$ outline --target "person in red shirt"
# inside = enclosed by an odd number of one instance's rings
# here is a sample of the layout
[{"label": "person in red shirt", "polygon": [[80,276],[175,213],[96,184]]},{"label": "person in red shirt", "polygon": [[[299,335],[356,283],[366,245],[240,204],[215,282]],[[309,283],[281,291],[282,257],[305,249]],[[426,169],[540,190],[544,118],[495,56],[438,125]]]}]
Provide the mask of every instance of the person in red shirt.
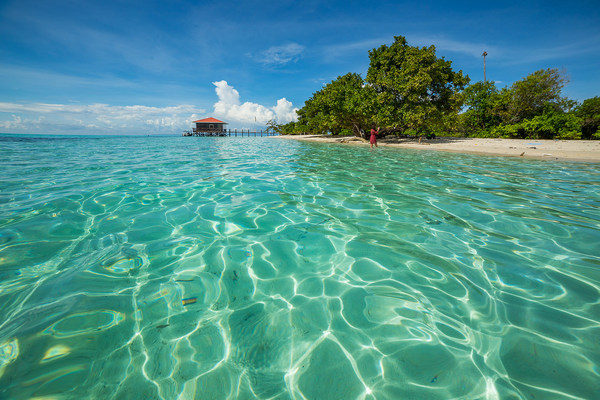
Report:
[{"label": "person in red shirt", "polygon": [[376,125],[374,124],[372,124],[370,140],[370,148],[372,148],[374,144],[376,148],[377,146],[378,148],[377,141],[377,137],[376,135],[378,134],[380,129],[375,130]]}]

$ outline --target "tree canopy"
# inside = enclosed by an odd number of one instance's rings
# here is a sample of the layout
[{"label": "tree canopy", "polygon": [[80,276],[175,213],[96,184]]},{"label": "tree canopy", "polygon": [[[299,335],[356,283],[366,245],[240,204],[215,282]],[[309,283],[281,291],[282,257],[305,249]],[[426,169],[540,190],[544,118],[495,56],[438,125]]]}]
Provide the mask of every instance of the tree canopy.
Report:
[{"label": "tree canopy", "polygon": [[363,135],[373,122],[382,128],[382,134],[397,133],[420,135],[426,134],[523,138],[600,139],[600,97],[589,98],[579,105],[561,94],[568,81],[564,73],[555,68],[540,69],[509,86],[498,90],[494,82],[476,82],[470,85],[468,76],[452,68],[452,62],[437,56],[435,46],[423,47],[410,46],[404,36],[396,36],[392,45],[383,45],[369,51],[370,64],[365,78],[354,72],[338,77],[313,94],[298,112],[299,120],[285,125],[273,124],[273,128],[283,133],[298,133],[303,132]]},{"label": "tree canopy", "polygon": [[367,74],[366,80],[373,88],[377,94],[376,103],[379,111],[376,118],[380,124],[414,130],[420,132],[424,130],[428,124],[441,118],[446,114],[459,112],[460,106],[460,97],[458,93],[469,83],[469,78],[460,71],[456,72],[451,68],[451,62],[436,56],[435,46],[425,47],[419,47],[409,46],[406,39],[401,36],[396,36],[395,41],[391,46],[383,45],[369,52],[370,64]]},{"label": "tree canopy", "polygon": [[567,81],[563,73],[556,69],[545,69],[536,71],[508,87],[498,90],[493,82],[477,82],[467,87],[464,92],[466,110],[462,116],[464,132],[472,136],[495,136],[517,138],[548,138],[577,139],[581,138],[581,126],[579,117],[572,113],[567,112],[573,107],[574,102],[562,96],[562,89]]},{"label": "tree canopy", "polygon": [[463,91],[464,99],[464,105],[468,108],[463,117],[466,126],[472,129],[485,129],[500,122],[500,116],[495,111],[500,103],[499,92],[494,82],[484,82],[480,81],[470,85]]},{"label": "tree canopy", "polygon": [[349,73],[339,77],[314,94],[298,112],[300,124],[307,126],[312,133],[335,132],[351,132],[356,136],[362,136],[364,131],[373,123],[397,130],[405,131],[410,129],[421,132],[449,113],[457,113],[460,108],[460,98],[459,93],[469,81],[468,77],[452,70],[450,62],[436,56],[434,46],[420,48],[407,45],[405,37],[397,36],[391,46],[384,45],[370,51],[370,65],[365,80],[357,73]]},{"label": "tree canopy", "polygon": [[580,105],[576,108],[575,113],[582,121],[582,137],[585,139],[600,139],[600,97],[597,96],[593,98],[587,99]]},{"label": "tree canopy", "polygon": [[516,82],[510,87],[510,101],[508,107],[508,115],[510,120],[506,122],[517,123],[543,113],[548,104],[557,110],[563,110],[569,106],[568,98],[562,97],[562,89],[568,81],[566,77],[560,73],[557,68],[551,69],[539,70]]},{"label": "tree canopy", "polygon": [[372,88],[364,85],[363,79],[357,73],[350,73],[339,77],[314,94],[310,99],[305,102],[305,106],[298,111],[299,123],[304,124],[312,131],[321,133],[328,132],[338,133],[343,130],[352,131],[356,136],[360,136],[362,131],[370,122],[374,113],[373,92]]}]

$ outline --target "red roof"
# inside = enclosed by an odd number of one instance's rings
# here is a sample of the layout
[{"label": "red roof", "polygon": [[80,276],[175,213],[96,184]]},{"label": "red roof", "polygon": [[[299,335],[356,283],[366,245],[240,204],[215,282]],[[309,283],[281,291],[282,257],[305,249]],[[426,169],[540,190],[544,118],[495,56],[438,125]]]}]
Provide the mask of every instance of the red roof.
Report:
[{"label": "red roof", "polygon": [[192,121],[195,123],[221,123],[226,124],[225,122],[218,120],[214,118],[210,117],[211,118],[201,119],[203,120]]}]

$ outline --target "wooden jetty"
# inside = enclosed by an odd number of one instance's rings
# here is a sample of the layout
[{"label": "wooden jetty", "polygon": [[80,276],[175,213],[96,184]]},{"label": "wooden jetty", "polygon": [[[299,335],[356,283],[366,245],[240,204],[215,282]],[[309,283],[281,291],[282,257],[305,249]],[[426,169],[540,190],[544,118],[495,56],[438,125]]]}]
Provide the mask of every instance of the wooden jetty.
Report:
[{"label": "wooden jetty", "polygon": [[184,131],[182,135],[183,136],[214,137],[251,137],[274,136],[279,136],[280,134],[276,132],[264,130],[236,129],[231,129],[220,131],[196,131],[195,129],[190,131]]},{"label": "wooden jetty", "polygon": [[184,131],[182,136],[224,137],[225,136],[255,136],[253,137],[262,136],[275,136],[279,135],[278,133],[266,130],[261,130],[239,129],[225,129],[226,122],[221,121],[211,117],[205,119],[194,121],[195,126],[192,130]]}]

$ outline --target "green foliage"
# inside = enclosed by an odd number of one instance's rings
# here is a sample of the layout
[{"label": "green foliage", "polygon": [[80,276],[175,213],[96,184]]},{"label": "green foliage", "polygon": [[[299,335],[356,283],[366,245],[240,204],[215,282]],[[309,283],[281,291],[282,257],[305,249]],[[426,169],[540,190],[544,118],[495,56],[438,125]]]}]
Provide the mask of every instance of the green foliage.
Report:
[{"label": "green foliage", "polygon": [[547,69],[545,70],[538,70],[521,80],[516,82],[511,86],[507,113],[504,123],[517,123],[534,117],[542,114],[549,103],[557,110],[565,110],[570,103],[567,99],[561,96],[562,89],[568,80],[556,69]]},{"label": "green foliage", "polygon": [[376,101],[378,112],[376,118],[379,124],[391,127],[415,130],[419,132],[426,131],[433,125],[439,124],[442,119],[448,114],[457,113],[460,108],[462,99],[459,93],[469,82],[468,76],[463,76],[462,71],[456,72],[451,69],[451,62],[436,56],[434,46],[420,48],[409,46],[405,38],[398,35],[391,46],[383,45],[369,52],[370,60],[370,66],[368,70],[366,80],[372,87],[377,94]]},{"label": "green foliage", "polygon": [[548,104],[544,113],[514,124],[505,124],[494,127],[491,131],[492,136],[508,138],[535,139],[581,139],[581,119],[572,113],[567,113],[555,109]]},{"label": "green foliage", "polygon": [[[582,135],[582,123],[585,115],[594,115],[593,107],[594,101],[589,103],[590,108],[579,108],[580,114],[568,112],[573,107],[574,102],[562,96],[561,92],[566,80],[556,68],[537,71],[516,82],[509,88],[505,88],[498,92],[493,83],[486,83],[478,82],[468,87],[464,91],[466,110],[461,116],[461,121],[463,128],[470,136],[541,139],[580,139]],[[598,125],[592,125],[587,133],[590,138],[597,129]],[[590,117],[590,123],[595,118]],[[600,107],[600,100],[596,106]]]},{"label": "green foliage", "polygon": [[365,79],[355,72],[340,76],[315,93],[298,112],[298,122],[276,127],[283,133],[297,133],[304,132],[364,136],[373,122],[382,127],[385,133],[416,135],[495,137],[541,139],[600,139],[600,96],[589,99],[572,111],[576,103],[562,96],[562,89],[567,82],[566,76],[557,69],[538,70],[510,86],[499,90],[493,82],[477,82],[468,86],[469,78],[460,71],[453,71],[450,61],[437,57],[434,46],[420,48],[409,45],[404,37],[398,35],[392,45],[383,45],[369,51],[370,65]]},{"label": "green foliage", "polygon": [[270,119],[272,120],[267,121],[266,125],[267,127],[266,131],[269,132],[279,132],[280,134],[279,128],[280,130],[280,126],[281,125],[277,124],[276,120]]},{"label": "green foliage", "polygon": [[286,124],[280,125],[278,131],[279,133],[284,135],[287,134],[294,134],[297,128],[297,123],[292,121]]},{"label": "green foliage", "polygon": [[489,132],[489,136],[484,134],[479,137],[489,137],[510,138],[522,138],[522,135],[520,131],[520,127],[517,125],[499,125],[491,128]]},{"label": "green foliage", "polygon": [[582,121],[582,138],[587,139],[600,139],[600,97],[595,97],[593,98],[587,99],[575,109],[575,113]]},{"label": "green foliage", "polygon": [[273,119],[267,123],[267,131],[271,131],[279,133],[283,135],[297,134],[304,133],[308,132],[308,128],[303,125],[293,121],[285,124],[277,124]]},{"label": "green foliage", "polygon": [[580,139],[581,135],[579,120],[572,114],[553,112],[535,116],[528,120],[524,120],[521,124],[523,130],[526,138],[545,139]]},{"label": "green foliage", "polygon": [[361,132],[371,123],[374,110],[374,92],[370,86],[365,86],[363,79],[357,73],[350,73],[339,77],[314,94],[298,112],[299,118],[299,123],[306,125],[312,133],[325,133],[329,132],[337,134],[343,131],[351,131],[357,136],[361,136]]},{"label": "green foliage", "polygon": [[473,131],[485,130],[490,127],[497,125],[501,122],[500,111],[503,107],[503,99],[496,87],[494,82],[480,82],[467,86],[463,93],[464,99],[464,104],[467,108],[462,117],[462,122],[468,130]]},{"label": "green foliage", "polygon": [[284,125],[282,130],[282,134],[304,134],[309,132],[309,128],[305,125],[300,123],[301,122],[291,122],[289,123]]}]

